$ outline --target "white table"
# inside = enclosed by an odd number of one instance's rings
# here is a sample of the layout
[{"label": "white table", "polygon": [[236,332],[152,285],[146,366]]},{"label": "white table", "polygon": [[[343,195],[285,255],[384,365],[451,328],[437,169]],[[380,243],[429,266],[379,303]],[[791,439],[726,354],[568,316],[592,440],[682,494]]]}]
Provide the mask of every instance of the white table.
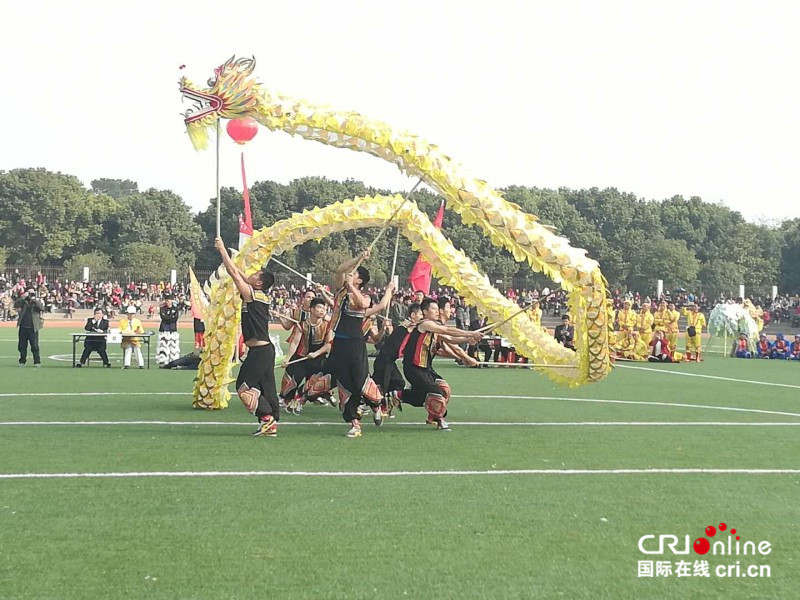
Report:
[{"label": "white table", "polygon": [[[102,337],[106,338],[112,335],[108,333],[86,332],[81,332],[79,333],[72,333],[72,359],[73,369],[75,366],[77,361],[76,348],[78,343],[83,340],[90,337],[94,338],[98,338]],[[116,335],[120,335],[124,338],[138,338],[143,339],[147,347],[147,369],[150,368],[150,344],[151,337],[155,334],[152,332],[147,332],[145,333],[128,333],[114,334]]]}]

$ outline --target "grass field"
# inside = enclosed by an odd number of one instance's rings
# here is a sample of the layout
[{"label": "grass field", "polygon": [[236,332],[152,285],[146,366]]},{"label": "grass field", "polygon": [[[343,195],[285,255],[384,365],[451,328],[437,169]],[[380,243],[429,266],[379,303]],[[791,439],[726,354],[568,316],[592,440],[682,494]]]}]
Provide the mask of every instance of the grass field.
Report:
[{"label": "grass field", "polygon": [[[205,412],[191,410],[192,373],[91,368],[74,371],[66,361],[46,358],[42,369],[16,367],[16,329],[0,329],[0,598],[700,598],[797,598],[800,587],[800,363],[734,360],[709,355],[704,363],[658,366],[625,364],[602,383],[571,390],[553,386],[543,376],[526,370],[466,370],[439,360],[437,369],[452,384],[451,433],[425,428],[423,411],[410,407],[380,429],[365,421],[363,438],[350,440],[335,408],[312,406],[301,416],[284,415],[278,439],[252,438],[253,420],[234,398],[227,411]],[[701,536],[707,526],[724,522],[744,540],[771,542],[772,552],[765,556],[642,555],[637,545],[643,535]],[[711,577],[638,577],[641,560],[709,562]],[[45,329],[42,334],[43,356],[65,358],[72,353],[67,329]],[[716,576],[716,566],[737,563],[770,566],[770,578]],[[190,331],[183,332],[184,347],[190,349]],[[127,476],[83,477],[79,474],[118,474]],[[25,474],[74,475],[30,478]],[[720,531],[711,541],[729,536]]]}]

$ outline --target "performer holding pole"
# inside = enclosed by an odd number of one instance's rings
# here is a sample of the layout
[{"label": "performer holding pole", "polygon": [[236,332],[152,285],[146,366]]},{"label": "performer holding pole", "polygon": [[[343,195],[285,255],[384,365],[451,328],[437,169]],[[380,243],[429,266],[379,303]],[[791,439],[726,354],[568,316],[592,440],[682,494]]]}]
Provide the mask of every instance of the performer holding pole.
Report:
[{"label": "performer holding pole", "polygon": [[[386,339],[380,349],[373,366],[373,379],[380,387],[383,397],[382,407],[390,417],[394,408],[400,405],[398,394],[405,388],[405,380],[396,365],[397,359],[401,357],[410,333],[423,316],[419,304],[412,303],[409,307],[407,320],[398,325]],[[384,327],[388,326],[390,322],[386,321]]]},{"label": "performer holding pole", "polygon": [[339,266],[334,277],[336,292],[332,317],[329,327],[335,333],[330,354],[322,371],[309,378],[306,384],[306,396],[319,395],[337,386],[340,406],[345,421],[351,425],[346,437],[354,438],[362,435],[358,408],[362,400],[373,410],[375,424],[379,426],[383,423],[380,408],[381,395],[378,387],[369,375],[366,345],[362,330],[363,322],[374,314],[381,312],[389,302],[394,285],[390,283],[382,301],[374,307],[370,307],[370,298],[361,290],[370,280],[369,270],[357,264],[369,257],[369,250]]},{"label": "performer holding pole", "polygon": [[290,337],[290,346],[283,364],[285,370],[281,385],[280,397],[287,403],[287,411],[298,415],[302,412],[305,399],[301,394],[296,394],[301,385],[307,378],[323,369],[323,361],[324,357],[330,349],[333,336],[333,332],[328,330],[328,325],[325,319],[328,307],[322,298],[315,298],[309,302],[309,313],[308,317],[296,325]]},{"label": "performer holding pole", "polygon": [[217,237],[214,242],[224,264],[242,298],[242,333],[248,350],[247,355],[240,368],[236,383],[236,389],[240,399],[249,412],[255,415],[260,425],[253,435],[273,437],[277,436],[277,423],[280,417],[278,397],[274,372],[275,349],[270,340],[269,333],[269,312],[270,300],[266,293],[274,284],[274,274],[264,269],[252,275],[248,276],[236,267],[229,255],[221,238]]},{"label": "performer holding pole", "polygon": [[298,332],[297,325],[301,324],[309,317],[311,310],[311,305],[316,296],[312,290],[306,290],[303,295],[303,298],[299,306],[294,309],[291,315],[285,315],[278,313],[274,314],[280,322],[284,330],[292,331],[288,340],[290,344]]},{"label": "performer holding pole", "polygon": [[436,426],[437,430],[449,431],[450,427],[445,419],[450,396],[450,386],[441,376],[432,369],[432,362],[441,339],[456,344],[463,341],[476,345],[484,335],[477,331],[468,332],[445,326],[438,323],[440,317],[438,304],[432,298],[425,298],[421,304],[423,320],[411,331],[403,353],[403,370],[405,377],[411,386],[399,394],[402,403],[426,408],[428,415],[426,422]]}]

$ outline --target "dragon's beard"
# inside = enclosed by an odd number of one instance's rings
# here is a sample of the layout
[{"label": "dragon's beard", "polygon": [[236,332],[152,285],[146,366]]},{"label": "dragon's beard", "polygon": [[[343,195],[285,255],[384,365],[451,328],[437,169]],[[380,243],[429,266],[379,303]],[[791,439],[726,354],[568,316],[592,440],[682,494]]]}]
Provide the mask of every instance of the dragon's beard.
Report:
[{"label": "dragon's beard", "polygon": [[186,126],[187,133],[195,150],[203,150],[207,148],[209,140],[209,129],[213,127],[217,118],[211,114],[202,119],[191,123],[187,123]]}]

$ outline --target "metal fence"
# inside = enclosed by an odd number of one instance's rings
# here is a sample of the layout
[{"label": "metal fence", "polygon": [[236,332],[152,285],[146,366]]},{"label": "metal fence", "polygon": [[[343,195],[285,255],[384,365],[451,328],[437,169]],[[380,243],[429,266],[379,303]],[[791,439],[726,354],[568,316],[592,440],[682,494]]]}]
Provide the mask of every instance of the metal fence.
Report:
[{"label": "metal fence", "polygon": [[[71,280],[82,280],[81,275],[71,274],[63,267],[41,266],[15,266],[0,268],[0,273],[4,274],[8,282],[13,283],[21,277],[28,281],[35,281],[39,274],[43,275],[48,282]],[[166,283],[168,279],[150,277],[127,269],[110,269],[101,271],[90,271],[89,280],[93,282],[116,282],[123,286],[131,282],[151,284]],[[509,288],[520,290],[541,289],[545,287],[557,287],[546,277],[540,274],[532,273],[520,276],[489,276],[490,281],[499,289],[503,291]],[[722,293],[727,298],[738,297],[738,286],[727,289],[719,289],[700,283],[687,291],[700,295],[704,293],[708,299],[718,299]],[[300,288],[306,285],[305,279],[281,269],[275,269],[276,285],[294,286]],[[744,281],[746,297],[757,298],[772,298],[772,286],[753,286]],[[642,284],[630,289],[643,295],[656,296],[656,282],[638,282]],[[185,286],[189,284],[188,270],[181,269],[176,272],[176,283]],[[320,275],[311,274],[315,282],[331,286],[332,278],[330,273]],[[208,270],[194,271],[202,285],[213,272]],[[669,282],[665,282],[664,291],[674,292],[674,288],[669,286]]]},{"label": "metal fence", "polygon": [[[38,266],[14,266],[0,268],[0,272],[4,275],[9,284],[13,284],[22,277],[26,282],[37,281],[37,277],[44,276],[48,283],[71,281],[82,281],[82,274],[69,273],[64,267]],[[168,283],[169,279],[157,278],[150,277],[134,271],[123,269],[111,269],[98,271],[89,271],[89,282],[115,282],[123,286],[131,282],[150,284]],[[307,284],[305,279],[281,270],[275,272],[276,285],[303,287]],[[188,270],[176,270],[176,284],[185,286],[189,284]],[[214,272],[209,270],[196,270],[195,274],[202,285]],[[317,282],[327,285],[331,284],[330,275],[313,279]]]}]

